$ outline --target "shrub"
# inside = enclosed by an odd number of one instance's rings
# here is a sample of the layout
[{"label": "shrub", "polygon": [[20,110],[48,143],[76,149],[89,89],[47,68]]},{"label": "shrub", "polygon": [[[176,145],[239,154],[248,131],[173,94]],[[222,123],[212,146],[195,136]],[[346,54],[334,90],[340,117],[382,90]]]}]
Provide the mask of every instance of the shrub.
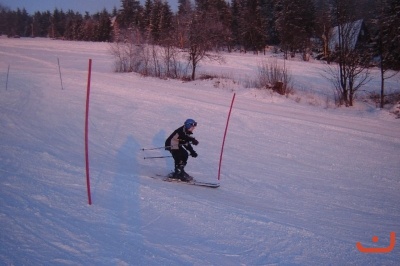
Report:
[{"label": "shrub", "polygon": [[291,85],[292,81],[291,82],[292,78],[286,66],[282,67],[275,61],[269,64],[265,61],[263,61],[258,68],[258,73],[256,83],[256,87],[261,88],[270,89],[282,95],[287,95],[292,92],[293,89]]},{"label": "shrub", "polygon": [[132,33],[131,35],[127,34],[123,41],[116,42],[111,44],[109,49],[111,54],[114,58],[115,72],[134,72],[139,73],[145,76],[150,76],[162,78],[180,78],[185,75],[186,71],[183,65],[180,61],[180,50],[172,46],[164,47],[153,45],[147,45],[140,42],[141,38]]}]

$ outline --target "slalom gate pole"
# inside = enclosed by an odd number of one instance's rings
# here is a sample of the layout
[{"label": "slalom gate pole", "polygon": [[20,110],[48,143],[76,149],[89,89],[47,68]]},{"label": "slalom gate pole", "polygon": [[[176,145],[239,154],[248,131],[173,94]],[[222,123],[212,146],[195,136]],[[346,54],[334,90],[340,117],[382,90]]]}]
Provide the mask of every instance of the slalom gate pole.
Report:
[{"label": "slalom gate pole", "polygon": [[8,81],[10,69],[10,65],[9,63],[7,72],[6,85],[6,91],[8,87]]},{"label": "slalom gate pole", "polygon": [[222,160],[224,147],[227,131],[229,122],[232,109],[235,98],[235,94],[234,92],[230,107],[227,119],[225,130],[224,134],[223,139],[221,150],[220,157],[218,173],[218,180],[220,180],[220,176]]},{"label": "slalom gate pole", "polygon": [[168,158],[173,156],[153,156],[151,157],[145,157],[142,159],[151,159],[164,158]]},{"label": "slalom gate pole", "polygon": [[85,150],[86,170],[86,178],[87,184],[88,202],[90,206],[92,203],[91,198],[90,183],[89,166],[89,162],[88,143],[89,143],[88,136],[88,130],[89,110],[89,101],[90,91],[91,73],[92,59],[89,59],[88,73],[87,88],[86,108],[85,129]]},{"label": "slalom gate pole", "polygon": [[57,58],[58,64],[59,73],[61,85],[61,89],[63,90],[63,85],[61,71],[60,67],[60,63],[59,58]]}]

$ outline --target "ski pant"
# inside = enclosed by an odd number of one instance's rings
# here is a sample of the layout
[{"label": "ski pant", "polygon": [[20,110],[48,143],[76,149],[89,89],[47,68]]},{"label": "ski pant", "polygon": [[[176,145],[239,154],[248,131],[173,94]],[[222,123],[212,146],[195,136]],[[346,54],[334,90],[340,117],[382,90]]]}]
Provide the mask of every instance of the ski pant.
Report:
[{"label": "ski pant", "polygon": [[175,164],[175,166],[182,166],[184,167],[187,163],[188,157],[188,153],[184,148],[180,147],[176,150],[170,150],[171,153],[173,157]]}]

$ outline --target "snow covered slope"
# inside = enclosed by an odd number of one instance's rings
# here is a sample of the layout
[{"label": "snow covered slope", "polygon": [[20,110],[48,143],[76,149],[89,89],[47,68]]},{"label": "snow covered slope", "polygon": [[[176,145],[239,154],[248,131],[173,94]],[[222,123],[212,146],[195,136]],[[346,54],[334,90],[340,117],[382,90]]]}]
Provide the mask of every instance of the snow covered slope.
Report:
[{"label": "snow covered slope", "polygon": [[[0,265],[347,265],[397,265],[400,259],[400,243],[388,254],[364,254],[355,247],[358,241],[366,247],[384,247],[390,244],[390,231],[400,235],[400,122],[385,111],[361,103],[353,108],[325,108],[332,92],[320,74],[324,65],[320,63],[287,62],[301,91],[299,102],[254,89],[244,89],[237,83],[213,80],[189,82],[145,78],[135,74],[112,73],[113,60],[108,52],[108,44],[58,41],[43,39],[10,39],[0,38],[0,242]],[[195,148],[200,157],[190,159],[186,170],[200,180],[217,181],[218,163],[226,119],[233,92],[236,96],[224,152],[219,189],[210,189],[160,181],[147,177],[172,170],[172,159],[143,160],[144,156],[168,155],[163,149],[143,152],[139,149],[162,146],[166,136],[190,117],[199,122],[194,134],[201,143]],[[225,74],[239,79],[255,75],[258,62],[266,56],[226,54],[227,65],[203,64],[199,71]],[[90,110],[89,145],[92,205],[87,203],[84,151],[84,123],[88,58],[93,59]],[[63,85],[62,90],[56,59],[60,61]],[[375,81],[369,84],[368,90],[378,90]],[[387,87],[395,89],[398,80],[393,80]],[[7,90],[5,88],[8,66],[10,67]],[[372,242],[373,235],[380,237],[377,243]]]}]

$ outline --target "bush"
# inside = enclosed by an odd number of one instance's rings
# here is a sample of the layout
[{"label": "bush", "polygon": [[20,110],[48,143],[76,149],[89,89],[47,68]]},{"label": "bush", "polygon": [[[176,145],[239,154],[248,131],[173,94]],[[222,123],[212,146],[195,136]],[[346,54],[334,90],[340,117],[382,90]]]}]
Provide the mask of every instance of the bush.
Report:
[{"label": "bush", "polygon": [[258,68],[258,73],[256,83],[256,87],[261,88],[270,89],[282,95],[287,95],[292,92],[293,88],[292,89],[291,82],[292,78],[287,68],[286,67],[282,67],[278,65],[277,60],[269,64],[265,61],[263,61]]},{"label": "bush", "polygon": [[127,42],[120,42],[111,44],[110,49],[110,53],[114,56],[115,60],[114,65],[116,72],[136,72],[140,69],[142,64],[143,46]]},{"label": "bush", "polygon": [[180,78],[185,75],[186,71],[179,59],[180,54],[180,50],[173,46],[164,47],[153,45],[147,45],[140,42],[141,39],[134,34],[131,35],[127,34],[123,41],[112,43],[110,46],[110,52],[113,56],[115,60],[114,63],[116,72],[134,72],[139,73],[145,76],[150,76],[162,78]]}]

